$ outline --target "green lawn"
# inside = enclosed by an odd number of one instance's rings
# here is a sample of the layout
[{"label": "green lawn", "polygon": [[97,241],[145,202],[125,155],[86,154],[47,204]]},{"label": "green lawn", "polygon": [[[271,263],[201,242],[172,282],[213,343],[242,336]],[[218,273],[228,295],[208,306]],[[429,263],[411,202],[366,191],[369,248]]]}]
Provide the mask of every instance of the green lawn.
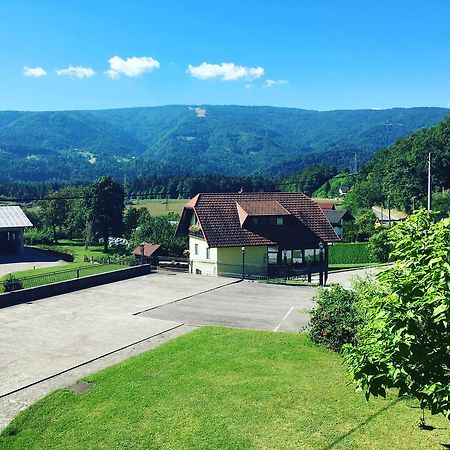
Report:
[{"label": "green lawn", "polygon": [[[99,258],[105,256],[102,245],[92,245],[86,250],[84,246],[84,241],[81,239],[75,239],[71,240],[65,239],[61,239],[58,244],[52,245],[36,245],[36,247],[41,249],[50,250],[66,253],[73,256],[74,262],[83,263],[84,261],[84,257],[86,256],[90,258]],[[114,254],[114,251],[110,250],[110,254]]]},{"label": "green lawn", "polygon": [[[85,264],[75,263],[69,263],[64,265],[13,272],[14,277],[20,280],[23,288],[30,288],[52,283],[65,281],[69,280],[102,273],[124,268],[125,266],[117,264],[110,264],[104,265],[83,263]],[[9,274],[0,277],[0,282],[8,279]],[[0,283],[0,293],[4,292],[4,285]]]},{"label": "green lawn", "polygon": [[[79,277],[87,276],[124,268],[126,266],[118,264],[101,264],[86,262],[85,257],[97,259],[105,256],[102,246],[91,246],[87,249],[84,248],[84,244],[82,240],[62,240],[56,245],[41,245],[35,246],[38,248],[66,253],[73,256],[73,262],[68,263],[55,266],[13,272],[14,277],[21,280],[24,288],[34,287],[51,283],[65,281]],[[4,291],[1,282],[8,278],[9,274],[0,277],[0,293]],[[115,253],[111,251],[111,256]]]},{"label": "green lawn", "polygon": [[56,391],[20,414],[0,436],[0,449],[15,449],[109,449],[338,449],[440,449],[442,444],[450,444],[450,422],[442,417],[432,417],[427,422],[437,428],[431,431],[422,431],[416,426],[420,411],[413,401],[396,401],[394,397],[366,402],[361,394],[356,394],[348,379],[341,357],[325,349],[309,345],[306,335],[217,328],[201,329],[172,341],[156,349],[85,378],[93,384],[92,388],[82,395],[63,390]]},{"label": "green lawn", "polygon": [[162,216],[166,215],[170,212],[175,212],[181,215],[184,206],[189,199],[168,199],[167,205],[165,202],[165,199],[145,199],[143,200],[134,200],[135,204],[131,207],[138,208],[145,207],[149,211],[152,216]]}]

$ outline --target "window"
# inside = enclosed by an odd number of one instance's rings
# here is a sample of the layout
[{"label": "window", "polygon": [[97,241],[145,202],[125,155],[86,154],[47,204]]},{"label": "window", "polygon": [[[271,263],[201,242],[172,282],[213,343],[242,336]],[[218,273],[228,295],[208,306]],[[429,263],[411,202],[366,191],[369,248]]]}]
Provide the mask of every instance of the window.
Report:
[{"label": "window", "polygon": [[268,246],[268,250],[267,257],[268,264],[277,264],[278,262],[278,246]]},{"label": "window", "polygon": [[198,244],[195,244],[194,247],[194,254],[197,255],[198,255]]},{"label": "window", "polygon": [[284,222],[283,217],[277,217],[276,220],[276,225],[283,225]]},{"label": "window", "polygon": [[210,259],[210,249],[208,246],[206,249],[206,259]]}]

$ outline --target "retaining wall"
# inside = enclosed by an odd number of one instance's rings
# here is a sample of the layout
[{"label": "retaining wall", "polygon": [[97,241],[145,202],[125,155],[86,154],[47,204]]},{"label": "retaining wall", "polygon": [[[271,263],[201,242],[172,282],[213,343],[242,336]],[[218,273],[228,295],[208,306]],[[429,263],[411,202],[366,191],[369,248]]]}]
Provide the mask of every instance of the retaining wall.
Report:
[{"label": "retaining wall", "polygon": [[139,266],[131,267],[79,278],[40,286],[26,289],[21,289],[16,291],[0,294],[0,308],[2,308],[45,298],[101,285],[145,275],[151,273],[151,264],[145,264]]}]

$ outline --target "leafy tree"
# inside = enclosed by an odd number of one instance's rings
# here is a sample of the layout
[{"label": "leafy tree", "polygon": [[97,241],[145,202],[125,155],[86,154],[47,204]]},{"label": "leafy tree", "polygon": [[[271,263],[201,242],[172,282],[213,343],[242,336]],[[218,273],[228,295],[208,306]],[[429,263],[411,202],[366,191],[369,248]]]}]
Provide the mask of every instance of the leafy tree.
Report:
[{"label": "leafy tree", "polygon": [[393,268],[381,273],[379,289],[370,291],[363,298],[364,324],[358,333],[356,346],[346,346],[344,352],[351,377],[364,392],[367,399],[371,396],[386,396],[386,389],[397,388],[399,396],[408,395],[418,399],[422,408],[429,408],[432,414],[442,413],[450,420],[450,262],[450,219],[436,221],[432,212],[419,211],[404,222],[393,227],[390,232],[394,257],[398,259]]},{"label": "leafy tree", "polygon": [[374,261],[376,261],[384,263],[388,262],[390,253],[392,252],[392,246],[389,239],[389,230],[386,228],[379,228],[377,232],[370,237],[368,243],[369,254],[370,254]]},{"label": "leafy tree", "polygon": [[433,196],[433,210],[438,211],[439,211],[443,214],[448,215],[446,216],[450,215],[450,190],[447,190],[443,192],[435,193]]},{"label": "leafy tree", "polygon": [[54,243],[57,243],[63,226],[67,217],[68,211],[68,203],[67,201],[60,192],[50,192],[46,197],[46,199],[41,202],[41,212],[44,224],[52,229]]},{"label": "leafy tree", "polygon": [[108,240],[109,236],[117,235],[121,235],[123,231],[124,192],[123,187],[108,176],[97,179],[92,185],[90,191],[91,197],[87,200],[89,207],[89,219],[92,224],[93,232],[103,237],[104,252],[108,253]]},{"label": "leafy tree", "polygon": [[176,225],[171,224],[169,219],[166,217],[151,217],[147,210],[147,214],[143,214],[139,219],[137,228],[132,235],[132,242],[135,247],[142,242],[156,243],[161,245],[163,254],[164,253],[171,256],[182,256],[187,246],[187,242],[186,238],[175,238]]}]

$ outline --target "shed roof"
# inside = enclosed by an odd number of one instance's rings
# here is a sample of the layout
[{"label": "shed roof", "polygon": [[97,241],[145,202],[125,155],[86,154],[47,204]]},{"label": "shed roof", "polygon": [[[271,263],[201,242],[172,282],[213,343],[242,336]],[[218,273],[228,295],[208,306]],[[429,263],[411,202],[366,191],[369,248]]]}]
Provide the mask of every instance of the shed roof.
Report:
[{"label": "shed roof", "polygon": [[5,228],[18,228],[29,227],[34,226],[19,206],[0,206],[0,229]]},{"label": "shed roof", "polygon": [[[144,243],[144,252],[143,252],[145,257],[149,257],[153,255],[160,247],[160,245],[158,244]],[[143,255],[142,254],[142,249],[140,244],[139,246],[137,246],[132,250],[132,254],[139,256]]]},{"label": "shed roof", "polygon": [[[317,245],[320,240],[329,243],[340,241],[319,206],[303,193],[292,193],[270,192],[268,193],[200,193],[186,204],[177,231],[177,235],[187,235],[192,214],[195,214],[209,247],[222,247],[272,245],[280,245],[291,246],[307,244]],[[270,216],[275,215],[288,216],[282,226],[256,225],[244,225],[246,215]]]},{"label": "shed roof", "polygon": [[332,225],[337,225],[341,219],[348,220],[352,220],[353,216],[346,210],[325,210],[323,211],[326,217]]}]

